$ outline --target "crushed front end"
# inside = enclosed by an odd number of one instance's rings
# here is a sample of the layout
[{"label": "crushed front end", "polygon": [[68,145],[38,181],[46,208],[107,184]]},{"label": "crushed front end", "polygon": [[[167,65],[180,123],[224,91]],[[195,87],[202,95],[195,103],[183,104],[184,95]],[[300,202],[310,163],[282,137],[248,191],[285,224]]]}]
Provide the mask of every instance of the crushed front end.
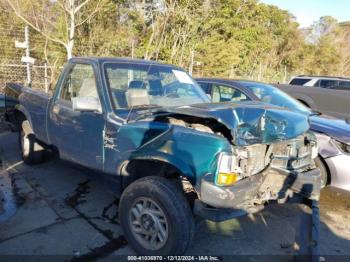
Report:
[{"label": "crushed front end", "polygon": [[[230,130],[230,135],[225,136],[231,143],[231,150],[217,154],[215,171],[208,172],[197,181],[196,186],[198,197],[195,204],[195,213],[209,219],[218,221],[249,213],[253,213],[261,210],[269,202],[285,203],[289,201],[300,202],[307,200],[318,200],[320,193],[320,171],[315,167],[314,159],[317,155],[317,140],[314,134],[309,131],[309,123],[306,116],[282,109],[259,104],[232,105],[229,111],[226,106],[221,104],[209,109],[209,113]],[[197,108],[196,116],[201,116],[206,106],[202,105],[191,109],[193,114]],[[220,132],[225,135],[229,132]]]},{"label": "crushed front end", "polygon": [[200,199],[196,204],[196,212],[200,215],[212,220],[219,221],[249,213],[254,213],[262,209],[267,202],[274,201],[280,203],[285,203],[289,201],[298,202],[302,202],[307,199],[312,200],[318,200],[320,195],[320,172],[316,167],[313,160],[317,155],[317,146],[315,136],[311,133],[307,133],[296,138],[267,145],[258,144],[241,147],[232,146],[232,153],[223,153],[219,154],[217,169],[215,174],[208,174],[203,177],[200,184]]},{"label": "crushed front end", "polygon": [[171,152],[173,156],[181,159],[182,166],[188,165],[190,170],[183,173],[194,173],[184,177],[190,181],[197,196],[194,205],[194,212],[198,215],[214,221],[220,221],[261,210],[269,202],[283,203],[290,201],[318,200],[320,192],[320,172],[314,164],[314,159],[317,155],[317,140],[314,134],[308,131],[310,127],[307,116],[281,108],[272,106],[266,104],[249,102],[234,104],[230,103],[210,104],[203,104],[158,110],[150,115],[154,118],[142,118],[148,121],[164,122],[173,127],[171,135],[157,150],[163,153]]}]

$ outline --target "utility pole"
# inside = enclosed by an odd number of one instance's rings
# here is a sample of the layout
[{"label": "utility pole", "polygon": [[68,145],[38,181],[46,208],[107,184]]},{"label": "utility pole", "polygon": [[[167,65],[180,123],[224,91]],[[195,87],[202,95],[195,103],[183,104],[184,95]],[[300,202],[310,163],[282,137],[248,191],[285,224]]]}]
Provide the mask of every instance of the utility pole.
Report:
[{"label": "utility pole", "polygon": [[131,42],[131,46],[132,44],[131,49],[131,58],[134,59],[134,55],[135,43],[135,39],[133,38]]},{"label": "utility pole", "polygon": [[47,67],[47,63],[45,63],[44,66],[44,78],[45,88],[45,92],[48,93],[48,87],[49,89],[48,80],[48,74]]},{"label": "utility pole", "polygon": [[193,72],[194,60],[194,54],[195,56],[194,50],[191,50],[191,61],[189,67],[189,73],[192,77]]},{"label": "utility pole", "polygon": [[25,26],[25,41],[23,42],[15,41],[15,47],[25,49],[25,56],[22,56],[21,61],[21,62],[26,63],[27,73],[27,84],[30,88],[32,82],[31,75],[30,65],[35,63],[35,59],[31,57],[30,56],[29,34],[29,27],[27,26]]},{"label": "utility pole", "polygon": [[[26,57],[28,58],[30,57],[29,40],[29,30],[28,26],[25,26],[25,42],[27,46],[26,51]],[[29,87],[31,84],[31,79],[30,64],[31,63],[27,62],[27,83]]]}]

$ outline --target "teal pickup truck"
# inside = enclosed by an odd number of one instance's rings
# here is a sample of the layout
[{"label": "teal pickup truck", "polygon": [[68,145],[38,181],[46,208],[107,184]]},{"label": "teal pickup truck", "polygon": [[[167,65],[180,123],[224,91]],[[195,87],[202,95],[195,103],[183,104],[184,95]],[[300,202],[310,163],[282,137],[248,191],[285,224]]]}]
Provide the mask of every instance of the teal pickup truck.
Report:
[{"label": "teal pickup truck", "polygon": [[183,254],[190,244],[194,233],[194,215],[215,221],[221,221],[261,210],[268,202],[286,203],[291,199],[301,199],[318,200],[320,192],[320,173],[312,161],[317,155],[316,137],[309,131],[309,124],[307,116],[258,102],[236,103],[210,103],[209,99],[193,79],[181,68],[152,61],[111,58],[73,58],[66,65],[59,79],[53,96],[14,84],[9,84],[5,89],[6,99],[18,102],[7,107],[5,116],[12,129],[19,132],[19,142],[24,163],[39,164],[47,150],[56,151],[61,158],[101,172],[120,182],[113,190],[116,195],[120,196],[119,209],[120,224],[129,243],[137,253],[152,255]]}]

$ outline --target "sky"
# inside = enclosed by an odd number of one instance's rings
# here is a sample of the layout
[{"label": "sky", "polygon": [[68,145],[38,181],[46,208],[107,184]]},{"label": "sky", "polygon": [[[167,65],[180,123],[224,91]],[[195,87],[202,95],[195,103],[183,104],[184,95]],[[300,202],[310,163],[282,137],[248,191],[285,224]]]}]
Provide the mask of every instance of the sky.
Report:
[{"label": "sky", "polygon": [[313,22],[318,20],[321,16],[331,16],[335,18],[340,22],[346,21],[350,21],[350,0],[260,0],[260,2],[271,4],[275,5],[282,9],[287,10],[295,16],[301,28],[310,26]]}]

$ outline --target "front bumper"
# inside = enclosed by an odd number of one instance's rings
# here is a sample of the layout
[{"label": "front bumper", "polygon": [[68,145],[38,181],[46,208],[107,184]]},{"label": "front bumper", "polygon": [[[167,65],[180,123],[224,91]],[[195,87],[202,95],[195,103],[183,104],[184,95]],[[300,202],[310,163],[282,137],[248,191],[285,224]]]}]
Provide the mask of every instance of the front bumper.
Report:
[{"label": "front bumper", "polygon": [[214,184],[213,175],[207,174],[202,178],[200,188],[200,201],[202,205],[197,205],[197,213],[203,216],[209,213],[202,208],[210,208],[211,213],[213,213],[212,207],[225,213],[227,218],[231,216],[231,218],[237,216],[248,213],[253,213],[262,209],[264,204],[271,200],[276,200],[280,203],[284,203],[292,199],[305,200],[303,199],[318,200],[320,195],[320,183],[321,179],[319,169],[313,169],[309,171],[300,173],[294,172],[289,172],[270,167],[263,172],[244,179],[229,187],[220,187]]}]

